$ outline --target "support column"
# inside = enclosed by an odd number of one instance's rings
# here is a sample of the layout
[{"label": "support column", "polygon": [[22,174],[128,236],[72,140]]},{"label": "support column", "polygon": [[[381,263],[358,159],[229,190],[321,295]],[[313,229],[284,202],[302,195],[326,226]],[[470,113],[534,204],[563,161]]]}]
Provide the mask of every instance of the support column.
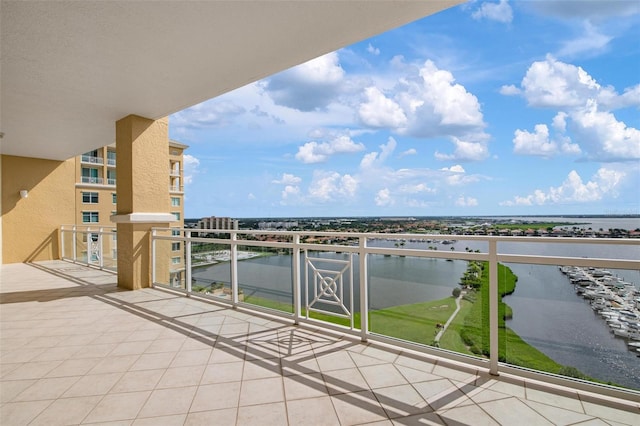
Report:
[{"label": "support column", "polygon": [[110,217],[117,225],[118,286],[127,289],[137,289],[151,286],[151,252],[150,235],[152,226],[167,227],[174,218],[170,213],[168,172],[169,172],[168,119],[153,120],[133,115],[130,115],[116,122],[116,173],[117,215]]}]

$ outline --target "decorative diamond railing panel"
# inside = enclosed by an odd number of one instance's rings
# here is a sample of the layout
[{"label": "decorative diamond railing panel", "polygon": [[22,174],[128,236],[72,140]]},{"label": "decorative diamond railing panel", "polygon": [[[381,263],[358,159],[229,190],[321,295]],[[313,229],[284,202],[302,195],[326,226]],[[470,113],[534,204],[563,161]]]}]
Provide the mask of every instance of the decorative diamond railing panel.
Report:
[{"label": "decorative diamond railing panel", "polygon": [[[307,295],[306,299],[307,317],[309,311],[319,312],[325,314],[351,319],[353,325],[353,257],[350,253],[347,260],[311,257],[305,252],[306,287]],[[336,306],[338,312],[325,308],[329,306]],[[345,297],[345,292],[349,296],[347,301]],[[309,295],[310,290],[314,293]]]}]

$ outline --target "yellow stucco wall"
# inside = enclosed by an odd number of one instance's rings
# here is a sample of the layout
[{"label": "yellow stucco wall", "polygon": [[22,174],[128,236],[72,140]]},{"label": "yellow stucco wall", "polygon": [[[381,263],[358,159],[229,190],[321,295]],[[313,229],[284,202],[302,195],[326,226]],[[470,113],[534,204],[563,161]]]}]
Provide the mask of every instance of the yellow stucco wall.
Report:
[{"label": "yellow stucco wall", "polygon": [[[60,225],[73,223],[75,218],[75,160],[57,161],[2,155],[1,179],[2,213],[2,263],[11,263],[55,259],[60,258],[58,229]],[[22,188],[28,190],[28,198],[21,198],[19,192]]]}]

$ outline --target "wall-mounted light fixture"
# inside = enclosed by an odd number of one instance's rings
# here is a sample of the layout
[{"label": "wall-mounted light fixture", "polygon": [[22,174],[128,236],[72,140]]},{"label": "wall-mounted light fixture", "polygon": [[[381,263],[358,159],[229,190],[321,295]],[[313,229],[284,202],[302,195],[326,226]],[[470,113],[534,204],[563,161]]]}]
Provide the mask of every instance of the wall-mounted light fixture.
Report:
[{"label": "wall-mounted light fixture", "polygon": [[22,198],[27,198],[28,196],[28,191],[25,189],[19,191],[21,199]]}]

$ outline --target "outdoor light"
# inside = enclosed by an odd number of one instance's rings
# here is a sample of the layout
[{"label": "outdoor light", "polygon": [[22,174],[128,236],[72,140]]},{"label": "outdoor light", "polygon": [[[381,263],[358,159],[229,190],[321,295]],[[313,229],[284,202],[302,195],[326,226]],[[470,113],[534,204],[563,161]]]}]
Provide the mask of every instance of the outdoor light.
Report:
[{"label": "outdoor light", "polygon": [[22,198],[27,198],[28,196],[28,191],[25,189],[19,191],[21,199]]}]

